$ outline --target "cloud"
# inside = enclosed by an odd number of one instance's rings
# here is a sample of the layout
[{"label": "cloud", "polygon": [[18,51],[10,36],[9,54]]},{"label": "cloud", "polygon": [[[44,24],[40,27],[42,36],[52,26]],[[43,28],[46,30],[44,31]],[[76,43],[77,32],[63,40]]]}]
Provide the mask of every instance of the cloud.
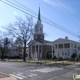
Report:
[{"label": "cloud", "polygon": [[65,4],[61,1],[57,0],[41,0],[44,2],[52,6],[53,7],[60,8],[68,11],[72,13],[73,15],[74,13],[74,11],[71,7],[71,6]]},{"label": "cloud", "polygon": [[17,16],[19,14],[15,11],[14,10],[14,15]]}]

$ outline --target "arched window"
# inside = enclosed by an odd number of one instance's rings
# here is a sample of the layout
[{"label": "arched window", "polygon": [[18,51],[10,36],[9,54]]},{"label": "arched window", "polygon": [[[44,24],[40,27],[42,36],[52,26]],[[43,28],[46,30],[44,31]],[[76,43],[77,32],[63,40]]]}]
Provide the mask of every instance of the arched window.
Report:
[{"label": "arched window", "polygon": [[40,26],[40,31],[42,31],[42,28]]}]

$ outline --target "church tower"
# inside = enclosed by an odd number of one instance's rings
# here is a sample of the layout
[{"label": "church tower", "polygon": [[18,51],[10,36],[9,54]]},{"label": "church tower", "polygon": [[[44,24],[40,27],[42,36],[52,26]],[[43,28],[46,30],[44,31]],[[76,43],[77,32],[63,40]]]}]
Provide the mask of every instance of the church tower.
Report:
[{"label": "church tower", "polygon": [[44,36],[43,29],[43,25],[41,23],[41,17],[40,12],[40,8],[39,6],[38,18],[37,24],[35,26],[35,31],[34,36],[34,40],[44,40]]}]

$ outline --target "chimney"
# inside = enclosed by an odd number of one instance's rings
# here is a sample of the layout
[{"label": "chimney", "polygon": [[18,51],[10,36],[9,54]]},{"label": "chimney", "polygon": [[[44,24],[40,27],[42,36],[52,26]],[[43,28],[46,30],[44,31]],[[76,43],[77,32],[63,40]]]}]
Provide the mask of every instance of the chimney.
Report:
[{"label": "chimney", "polygon": [[65,39],[68,40],[68,37],[66,35]]}]

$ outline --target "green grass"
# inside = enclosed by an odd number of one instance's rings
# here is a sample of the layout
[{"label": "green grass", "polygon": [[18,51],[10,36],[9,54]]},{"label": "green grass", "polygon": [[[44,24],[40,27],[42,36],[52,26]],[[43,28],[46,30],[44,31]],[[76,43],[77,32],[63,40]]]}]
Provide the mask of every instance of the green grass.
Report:
[{"label": "green grass", "polygon": [[67,66],[71,64],[63,63],[54,63],[52,64],[45,64],[48,66],[59,66],[57,67]]},{"label": "green grass", "polygon": [[[25,64],[26,63],[37,64],[45,64],[47,66],[59,66],[59,67],[63,66],[67,66],[72,64],[72,63],[68,61],[68,63],[66,62],[62,63],[64,62],[59,63],[58,61],[48,60],[44,61],[46,60],[26,60]],[[23,59],[9,59],[9,62],[21,62],[22,63],[23,62],[24,64]],[[5,60],[8,61],[8,59]],[[51,62],[52,62],[52,63],[51,64]],[[49,64],[48,65],[48,63],[49,63]]]}]

